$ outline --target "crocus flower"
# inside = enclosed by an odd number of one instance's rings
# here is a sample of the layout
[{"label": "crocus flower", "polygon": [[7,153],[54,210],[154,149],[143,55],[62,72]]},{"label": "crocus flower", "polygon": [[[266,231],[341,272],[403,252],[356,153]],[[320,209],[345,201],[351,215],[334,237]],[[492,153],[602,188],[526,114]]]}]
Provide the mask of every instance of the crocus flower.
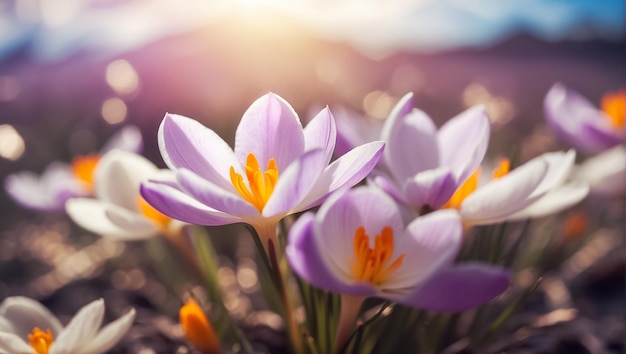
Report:
[{"label": "crocus flower", "polygon": [[185,336],[193,345],[197,349],[204,354],[219,353],[219,341],[211,323],[200,306],[193,300],[190,299],[180,309],[179,314],[179,318],[182,329]]},{"label": "crocus flower", "polygon": [[489,224],[505,221],[512,221],[540,217],[558,212],[577,203],[587,195],[589,188],[587,184],[575,182],[565,183],[571,172],[574,165],[575,152],[571,150],[565,153],[561,152],[547,153],[533,159],[513,170],[509,174],[509,162],[505,159],[495,171],[492,180],[479,187],[478,179],[479,171],[475,172],[455,193],[443,207],[458,209],[466,226]]},{"label": "crocus flower", "polygon": [[413,108],[413,96],[410,92],[402,98],[394,108],[385,122],[381,136],[386,145],[383,161],[386,172],[373,177],[373,181],[399,201],[419,211],[423,208],[437,209],[444,205],[458,188],[474,171],[480,165],[488,146],[490,130],[489,120],[483,107],[479,106],[471,108],[451,119],[439,129],[436,128],[431,118],[421,110]]},{"label": "crocus flower", "polygon": [[104,353],[113,347],[126,333],[132,324],[136,313],[133,308],[121,317],[100,329],[105,310],[103,299],[96,300],[85,306],[73,317],[66,327],[62,326],[59,320],[47,309],[37,301],[24,297],[7,297],[0,306],[0,352],[10,354],[52,354],[85,353],[93,354]]},{"label": "crocus flower", "polygon": [[267,94],[256,100],[245,113],[236,131],[234,151],[214,132],[192,119],[172,114],[166,115],[159,128],[158,139],[161,153],[167,165],[176,172],[176,182],[156,179],[142,185],[142,194],[149,203],[166,215],[190,223],[205,225],[220,225],[239,222],[248,223],[255,228],[266,248],[269,240],[276,237],[276,224],[284,216],[307,209],[320,203],[332,192],[351,187],[364,178],[377,162],[383,150],[383,142],[373,142],[356,148],[329,164],[335,144],[336,132],[334,120],[329,110],[324,109],[303,129],[296,113],[286,101],[274,94]]},{"label": "crocus flower", "polygon": [[146,202],[140,195],[140,184],[154,176],[171,174],[170,170],[160,170],[146,158],[133,153],[120,150],[114,150],[105,154],[98,164],[95,171],[94,186],[95,198],[73,198],[68,200],[66,204],[66,210],[69,216],[80,226],[99,235],[125,240],[133,240],[149,238],[158,235],[175,235],[183,224],[160,213]]},{"label": "crocus flower", "polygon": [[556,133],[558,137],[568,144],[585,153],[597,153],[626,141],[625,109],[626,103],[626,89],[618,92],[606,94],[602,100],[600,109],[596,108],[593,104],[579,93],[566,87],[558,82],[550,90],[544,99],[544,108],[547,121]]},{"label": "crocus flower", "polygon": [[69,198],[88,196],[93,194],[93,172],[101,155],[113,149],[118,149],[136,152],[140,151],[142,147],[142,138],[139,129],[133,126],[127,126],[112,137],[103,147],[98,154],[75,157],[71,165],[58,161],[50,163],[41,175],[26,171],[14,173],[5,178],[5,191],[19,204],[32,210],[47,212],[56,212],[63,211],[65,203]]},{"label": "crocus flower", "polygon": [[[451,210],[436,211],[418,218],[405,227],[397,205],[391,198],[377,188],[369,187],[360,187],[353,190],[335,195],[322,205],[317,214],[307,213],[300,217],[290,230],[286,253],[290,263],[297,274],[315,286],[335,292],[362,297],[375,296],[410,306],[443,311],[457,311],[480,305],[501,293],[508,285],[508,271],[476,263],[452,265],[462,245],[462,224],[458,212]],[[462,282],[457,279],[462,274],[469,275]],[[438,298],[429,292],[438,291]]]},{"label": "crocus flower", "polygon": [[622,145],[618,145],[587,159],[580,165],[575,168],[570,179],[587,183],[590,187],[590,194],[601,196],[622,196],[626,194],[626,146]]}]

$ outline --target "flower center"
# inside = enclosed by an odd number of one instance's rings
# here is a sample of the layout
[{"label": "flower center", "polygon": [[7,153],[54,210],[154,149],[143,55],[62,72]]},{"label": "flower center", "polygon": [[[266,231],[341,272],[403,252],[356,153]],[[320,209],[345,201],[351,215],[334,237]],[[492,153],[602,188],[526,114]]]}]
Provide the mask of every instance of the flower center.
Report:
[{"label": "flower center", "polygon": [[401,255],[391,262],[391,258],[393,254],[394,244],[393,231],[391,227],[387,226],[381,230],[381,234],[376,236],[374,240],[374,249],[370,248],[370,240],[363,227],[359,227],[356,231],[354,237],[354,257],[349,259],[352,266],[353,275],[356,280],[368,282],[374,285],[380,285],[390,274],[401,266],[405,255]]},{"label": "flower center", "polygon": [[192,300],[188,300],[185,305],[180,308],[179,315],[180,323],[186,338],[199,350],[203,353],[217,353],[219,349],[219,341],[211,324],[203,311],[197,303]]},{"label": "flower center", "polygon": [[140,212],[147,218],[153,221],[162,227],[166,227],[171,220],[171,218],[163,214],[156,209],[151,205],[140,195],[136,198],[136,203],[138,207]]},{"label": "flower center", "polygon": [[611,122],[615,127],[619,129],[624,128],[625,124],[626,108],[626,90],[622,89],[622,90],[615,92],[610,92],[605,94],[602,99],[601,106],[602,111],[610,118]]},{"label": "flower center", "polygon": [[93,187],[94,181],[94,171],[98,163],[100,157],[96,154],[91,154],[84,156],[77,156],[73,159],[72,164],[72,170],[76,178],[81,181],[87,184],[88,186]]},{"label": "flower center", "polygon": [[244,199],[250,203],[261,213],[271,195],[278,180],[279,173],[276,161],[272,157],[268,162],[267,170],[263,173],[260,168],[257,160],[254,154],[250,153],[247,157],[245,169],[246,178],[248,183],[246,184],[240,174],[236,173],[234,167],[231,166],[230,173],[231,182],[237,191]]},{"label": "flower center", "polygon": [[[478,168],[455,192],[451,198],[448,201],[442,208],[449,208],[460,209],[462,202],[477,189],[480,172],[480,168]],[[504,176],[509,173],[510,167],[510,160],[505,158],[500,160],[498,167],[494,169],[493,174],[493,179],[498,179]]]},{"label": "flower center", "polygon": [[48,354],[50,348],[54,342],[52,333],[49,328],[44,332],[37,327],[36,326],[33,330],[32,334],[28,334],[29,343],[31,347],[35,350],[35,353],[40,354]]}]

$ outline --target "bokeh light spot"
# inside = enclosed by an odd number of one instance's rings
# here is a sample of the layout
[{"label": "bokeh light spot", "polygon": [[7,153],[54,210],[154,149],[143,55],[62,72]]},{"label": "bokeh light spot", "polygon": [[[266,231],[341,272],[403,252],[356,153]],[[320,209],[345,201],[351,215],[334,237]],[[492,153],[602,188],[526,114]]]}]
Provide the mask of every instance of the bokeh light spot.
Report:
[{"label": "bokeh light spot", "polygon": [[107,84],[118,94],[132,94],[139,88],[139,77],[134,67],[126,60],[117,60],[110,63],[107,67],[105,76]]},{"label": "bokeh light spot", "polygon": [[124,101],[119,98],[109,98],[103,102],[101,113],[103,118],[107,123],[112,124],[117,124],[122,122],[126,119],[127,113],[127,107]]},{"label": "bokeh light spot", "polygon": [[364,97],[363,102],[363,108],[366,114],[372,117],[382,119],[387,117],[393,107],[397,103],[397,99],[390,95],[386,92],[377,90],[369,93]]},{"label": "bokeh light spot", "polygon": [[4,124],[0,126],[0,157],[10,160],[14,161],[20,158],[24,152],[25,148],[25,144],[23,139],[17,131],[12,125]]}]

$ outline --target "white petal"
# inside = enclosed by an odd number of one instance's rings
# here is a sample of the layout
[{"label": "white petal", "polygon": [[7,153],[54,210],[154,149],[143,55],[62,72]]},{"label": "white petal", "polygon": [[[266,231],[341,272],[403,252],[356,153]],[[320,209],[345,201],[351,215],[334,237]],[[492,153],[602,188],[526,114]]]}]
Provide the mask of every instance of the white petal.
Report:
[{"label": "white petal", "polygon": [[529,162],[514,170],[502,178],[495,180],[480,188],[470,195],[462,202],[460,211],[464,221],[475,224],[493,222],[493,220],[500,220],[523,209],[535,201],[538,197],[530,198],[531,195],[546,175],[548,168],[547,163],[541,159],[537,159]]},{"label": "white petal", "polygon": [[549,190],[563,183],[569,175],[572,169],[576,155],[575,150],[570,150],[566,153],[560,152],[545,153],[535,159],[542,159],[548,163],[548,170],[542,182],[533,193],[533,196],[537,196],[543,194]]},{"label": "white petal", "polygon": [[130,210],[137,210],[137,199],[139,195],[140,184],[155,176],[158,170],[154,164],[142,156],[132,153],[119,150],[113,150],[103,156],[98,164],[95,173],[95,191],[98,198]]},{"label": "white petal", "polygon": [[80,349],[81,353],[90,354],[97,354],[106,352],[119,342],[121,338],[123,338],[133,323],[135,316],[135,310],[131,309],[130,311],[121,317],[102,328],[90,342]]},{"label": "white petal", "polygon": [[26,297],[16,296],[14,297],[7,297],[0,306],[0,317],[4,319],[12,325],[12,332],[22,338],[27,338],[27,335],[31,333],[36,326],[43,330],[50,329],[53,335],[57,335],[63,327],[56,317],[44,306],[37,301]]},{"label": "white petal", "polygon": [[111,237],[121,239],[130,239],[158,231],[156,224],[148,220],[140,214],[132,212],[115,205],[94,199],[82,198],[75,198],[70,200],[66,204],[66,211],[73,221],[85,229],[105,237]]},{"label": "white petal", "polygon": [[585,184],[577,183],[572,183],[570,184],[564,185],[551,190],[525,209],[506,218],[509,221],[526,219],[531,218],[536,218],[552,214],[557,213],[576,204],[586,197],[589,191],[589,187]]},{"label": "white petal", "polygon": [[60,333],[53,344],[51,348],[50,354],[59,354],[78,353],[78,350],[88,343],[92,341],[102,322],[105,308],[103,298],[92,302],[82,308],[72,319],[67,326]]},{"label": "white petal", "polygon": [[5,354],[26,354],[35,353],[33,348],[23,340],[23,339],[12,333],[4,332],[0,332],[0,353]]},{"label": "white petal", "polygon": [[589,184],[591,189],[589,193],[597,195],[623,195],[626,191],[626,147],[621,145],[608,150],[584,161],[580,166],[576,168],[572,174],[572,179],[580,181]]}]

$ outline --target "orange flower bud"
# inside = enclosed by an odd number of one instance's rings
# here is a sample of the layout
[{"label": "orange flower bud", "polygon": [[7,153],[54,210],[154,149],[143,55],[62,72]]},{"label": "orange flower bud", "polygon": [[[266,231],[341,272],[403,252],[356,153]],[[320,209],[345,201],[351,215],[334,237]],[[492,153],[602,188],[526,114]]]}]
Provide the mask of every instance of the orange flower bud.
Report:
[{"label": "orange flower bud", "polygon": [[204,354],[218,353],[219,349],[219,341],[215,332],[204,312],[196,302],[190,299],[180,308],[179,315],[180,323],[186,338],[194,347]]}]

